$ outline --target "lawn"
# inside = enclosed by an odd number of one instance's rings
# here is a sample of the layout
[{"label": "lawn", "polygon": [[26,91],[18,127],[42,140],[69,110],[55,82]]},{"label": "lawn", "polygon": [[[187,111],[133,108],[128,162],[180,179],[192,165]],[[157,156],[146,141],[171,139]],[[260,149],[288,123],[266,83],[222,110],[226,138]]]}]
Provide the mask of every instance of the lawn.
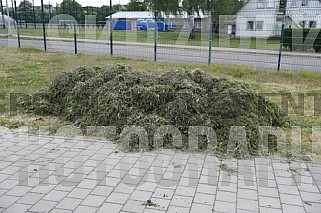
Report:
[{"label": "lawn", "polygon": [[[236,48],[258,49],[277,50],[279,49],[279,40],[247,38],[242,38],[242,39],[230,37],[231,36],[214,34],[213,37],[213,47]],[[189,39],[189,32],[158,32],[158,37],[157,42],[160,44],[174,44],[200,46],[209,46],[209,33],[204,33],[196,32],[196,39]],[[154,43],[154,31],[114,31],[114,41],[142,42],[143,43]],[[79,28],[77,31],[77,38],[83,39],[106,40],[110,40],[110,35],[108,30],[100,28],[99,29],[85,28]],[[57,31],[57,29],[53,29],[47,28],[47,36],[49,37],[74,38],[74,29],[66,29],[62,28]],[[20,35],[25,36],[42,36],[42,28],[36,28],[38,29],[30,28],[27,29],[23,28],[19,29]],[[7,30],[0,29],[0,34],[8,34]],[[14,36],[17,32],[13,29],[12,33]]]},{"label": "lawn", "polygon": [[[0,125],[6,126],[14,128],[24,125],[38,126],[47,125],[58,125],[56,119],[34,118],[30,115],[20,114],[17,116],[10,116],[9,110],[10,108],[10,94],[15,93],[32,94],[32,93],[48,86],[54,77],[59,73],[64,71],[68,71],[79,65],[86,65],[91,66],[95,65],[108,66],[118,63],[124,63],[132,67],[136,70],[143,71],[157,70],[161,72],[167,70],[171,70],[202,69],[210,75],[253,84],[260,92],[267,93],[291,93],[296,101],[298,100],[298,93],[321,93],[321,74],[304,71],[298,72],[283,72],[260,70],[255,68],[216,64],[209,66],[188,64],[157,62],[158,63],[142,60],[136,60],[121,58],[116,58],[105,56],[89,56],[47,52],[31,49],[18,49],[7,47],[0,47],[0,115]],[[293,126],[302,126],[303,130],[302,138],[304,151],[308,152],[311,151],[311,126],[321,126],[321,121],[320,117],[314,115],[314,104],[313,97],[306,97],[304,104],[305,108],[304,115],[299,115],[290,110],[290,118],[294,121]],[[280,96],[268,97],[281,104]]]}]

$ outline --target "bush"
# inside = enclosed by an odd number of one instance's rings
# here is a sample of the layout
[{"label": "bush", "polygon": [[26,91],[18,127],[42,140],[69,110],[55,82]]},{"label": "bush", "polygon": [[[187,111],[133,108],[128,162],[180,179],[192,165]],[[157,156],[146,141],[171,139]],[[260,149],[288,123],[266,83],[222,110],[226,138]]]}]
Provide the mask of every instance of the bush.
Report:
[{"label": "bush", "polygon": [[[285,119],[277,105],[266,100],[255,92],[252,87],[248,84],[210,77],[198,70],[182,72],[177,70],[163,73],[151,72],[136,72],[123,65],[118,65],[110,68],[93,67],[95,68],[80,67],[70,72],[63,73],[57,76],[50,87],[35,94],[33,111],[38,114],[44,114],[55,115],[59,117],[76,123],[83,127],[90,126],[116,126],[119,134],[125,126],[135,125],[144,127],[150,136],[149,147],[154,149],[154,144],[152,140],[154,131],[161,125],[172,125],[178,128],[183,133],[184,147],[187,147],[187,134],[189,126],[210,126],[216,131],[219,145],[218,149],[224,151],[226,148],[231,126],[245,126],[247,131],[249,145],[253,155],[258,149],[258,126],[283,126]],[[168,144],[168,140],[163,143]]]},{"label": "bush", "polygon": [[296,29],[288,28],[290,29],[285,29],[284,34],[284,38],[283,45],[285,48],[289,48],[292,51],[306,51],[310,49],[314,49],[315,52],[320,52],[321,50],[321,30],[319,29]]}]

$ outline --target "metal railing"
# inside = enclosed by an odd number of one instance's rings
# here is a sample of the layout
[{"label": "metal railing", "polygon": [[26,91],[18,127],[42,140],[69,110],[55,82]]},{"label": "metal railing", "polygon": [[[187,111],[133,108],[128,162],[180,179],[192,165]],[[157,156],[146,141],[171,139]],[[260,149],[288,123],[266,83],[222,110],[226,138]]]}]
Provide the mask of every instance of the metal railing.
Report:
[{"label": "metal railing", "polygon": [[[288,0],[275,0],[267,1],[255,0],[240,4],[237,8],[227,8],[232,4],[220,5],[213,0],[209,1],[209,5],[198,11],[188,6],[180,6],[177,12],[171,10],[178,5],[162,5],[160,0],[152,0],[145,11],[114,11],[119,5],[106,1],[107,6],[97,7],[80,7],[74,0],[68,14],[61,13],[67,10],[57,4],[49,13],[45,11],[43,1],[41,7],[41,15],[35,19],[35,10],[36,6],[32,5],[33,10],[23,11],[28,3],[9,9],[9,14],[16,19],[11,19],[4,15],[4,6],[0,0],[2,16],[0,22],[3,26],[0,30],[0,45],[15,45],[15,39],[18,47],[33,47],[50,51],[59,51],[78,54],[107,54],[132,58],[140,58],[150,60],[210,64],[230,64],[255,67],[263,69],[302,70],[321,71],[321,60],[318,51],[318,43],[321,38],[321,23],[320,19],[321,5],[320,1],[308,1],[309,5],[301,5],[300,1]],[[301,48],[291,48],[287,43],[290,38]],[[295,36],[284,33],[288,29],[295,31]],[[25,14],[33,14],[28,19]],[[303,34],[308,30],[308,35]]]}]

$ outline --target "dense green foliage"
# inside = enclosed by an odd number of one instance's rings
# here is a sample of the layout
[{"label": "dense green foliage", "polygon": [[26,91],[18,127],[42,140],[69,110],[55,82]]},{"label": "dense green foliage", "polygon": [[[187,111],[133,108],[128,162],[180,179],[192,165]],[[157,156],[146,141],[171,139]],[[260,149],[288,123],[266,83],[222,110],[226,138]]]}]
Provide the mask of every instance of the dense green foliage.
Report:
[{"label": "dense green foliage", "polygon": [[292,51],[305,51],[313,49],[316,53],[321,51],[321,30],[319,29],[296,29],[288,28],[290,29],[285,29],[284,34],[284,39],[283,46],[290,49]]}]

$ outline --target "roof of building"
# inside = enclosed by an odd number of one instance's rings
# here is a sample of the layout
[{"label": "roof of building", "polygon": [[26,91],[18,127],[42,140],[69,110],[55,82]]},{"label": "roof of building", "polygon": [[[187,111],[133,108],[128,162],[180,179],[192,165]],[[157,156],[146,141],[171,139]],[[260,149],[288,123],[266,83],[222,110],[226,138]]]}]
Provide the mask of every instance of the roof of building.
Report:
[{"label": "roof of building", "polygon": [[[112,14],[112,18],[115,19],[136,19],[153,18],[154,16],[153,12],[147,11],[119,11],[119,12]],[[162,14],[162,17],[171,18],[187,18],[189,17],[187,13],[188,12],[184,12],[178,15],[168,15]],[[204,18],[209,16],[205,15],[201,12],[199,14],[195,13],[194,17],[197,18]],[[110,19],[110,15],[105,18]]]},{"label": "roof of building", "polygon": [[[118,19],[122,18],[131,19],[148,18],[153,18],[153,16],[152,12],[144,11],[120,11],[112,15],[113,20],[114,19]],[[105,18],[109,19],[111,17],[109,16]]]}]

